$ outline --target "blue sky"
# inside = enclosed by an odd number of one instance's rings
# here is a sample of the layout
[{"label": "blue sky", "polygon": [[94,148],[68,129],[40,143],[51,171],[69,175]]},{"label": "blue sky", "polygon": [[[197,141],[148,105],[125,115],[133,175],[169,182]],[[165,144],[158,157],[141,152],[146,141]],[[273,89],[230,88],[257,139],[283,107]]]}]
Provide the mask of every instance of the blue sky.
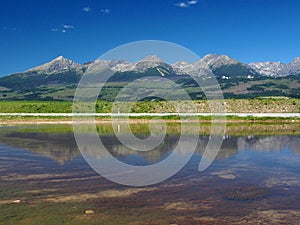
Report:
[{"label": "blue sky", "polygon": [[129,42],[143,40],[161,40],[174,42],[190,49],[201,57],[208,53],[225,54],[247,63],[253,61],[278,61],[289,62],[300,55],[300,0],[193,0],[189,1],[165,0],[65,0],[58,1],[53,0],[0,0],[0,58],[1,62],[0,71],[0,76],[24,70],[46,62],[60,55],[64,56],[80,63],[90,61],[97,58],[108,50]]}]

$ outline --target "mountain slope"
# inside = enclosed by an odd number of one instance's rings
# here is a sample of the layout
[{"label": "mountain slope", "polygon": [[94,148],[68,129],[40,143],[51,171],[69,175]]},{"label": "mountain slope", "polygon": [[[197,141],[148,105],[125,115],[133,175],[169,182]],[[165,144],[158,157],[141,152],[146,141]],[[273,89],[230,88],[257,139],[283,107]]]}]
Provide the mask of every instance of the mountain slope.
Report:
[{"label": "mountain slope", "polygon": [[7,88],[9,90],[19,90],[30,89],[38,87],[44,85],[54,85],[63,84],[65,85],[70,84],[74,84],[79,82],[83,73],[83,70],[66,70],[64,71],[54,72],[50,74],[46,74],[36,71],[32,71],[23,73],[19,73],[4,77],[0,78],[0,86]]}]

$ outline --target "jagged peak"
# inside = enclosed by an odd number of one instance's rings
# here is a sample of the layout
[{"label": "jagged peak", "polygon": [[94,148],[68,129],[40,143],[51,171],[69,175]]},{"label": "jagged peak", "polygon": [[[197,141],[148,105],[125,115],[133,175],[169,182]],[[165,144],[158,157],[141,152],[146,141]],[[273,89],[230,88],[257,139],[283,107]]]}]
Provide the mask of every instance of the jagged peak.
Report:
[{"label": "jagged peak", "polygon": [[249,65],[251,66],[260,65],[258,64],[269,65],[285,65],[287,64],[277,61],[279,62],[265,61],[264,62],[262,61],[258,62],[250,62]]},{"label": "jagged peak", "polygon": [[158,62],[165,63],[165,61],[158,56],[156,55],[150,55],[148,56],[147,56],[140,61],[141,62],[149,61],[152,62]]},{"label": "jagged peak", "polygon": [[291,63],[300,63],[300,57],[296,57]]},{"label": "jagged peak", "polygon": [[222,55],[216,54],[207,54],[202,58],[216,58]]},{"label": "jagged peak", "polygon": [[202,59],[199,60],[202,61],[207,61],[216,60],[220,60],[233,61],[238,62],[240,61],[236,60],[233,58],[227,55],[221,54],[209,54],[205,55]]},{"label": "jagged peak", "polygon": [[181,61],[178,61],[172,64],[172,66],[177,66],[183,65],[187,65],[191,64],[183,60],[179,60]]}]

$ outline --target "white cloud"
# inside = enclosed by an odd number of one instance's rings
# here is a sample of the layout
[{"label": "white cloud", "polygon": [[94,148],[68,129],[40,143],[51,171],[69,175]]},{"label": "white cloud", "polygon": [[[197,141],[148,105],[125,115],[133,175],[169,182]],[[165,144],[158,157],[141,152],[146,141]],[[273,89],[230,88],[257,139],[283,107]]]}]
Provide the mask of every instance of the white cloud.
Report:
[{"label": "white cloud", "polygon": [[[19,31],[22,29],[20,27],[16,28],[18,27],[13,27],[3,26],[2,28],[3,30],[14,31]],[[1,28],[0,27],[0,29],[1,29]]]},{"label": "white cloud", "polygon": [[189,8],[189,7],[197,4],[198,2],[198,0],[189,0],[191,1],[184,2],[180,2],[174,5],[181,8]]},{"label": "white cloud", "polygon": [[74,29],[74,26],[72,25],[68,25],[64,24],[61,26],[65,29]]},{"label": "white cloud", "polygon": [[190,5],[194,5],[198,3],[198,1],[196,0],[190,0],[192,1],[188,1],[189,6]]},{"label": "white cloud", "polygon": [[108,9],[102,9],[100,12],[104,14],[109,14],[110,12],[110,10]]},{"label": "white cloud", "polygon": [[91,8],[87,6],[87,7],[82,8],[82,11],[86,12],[90,12],[92,9]]},{"label": "white cloud", "polygon": [[189,6],[190,5],[184,2],[181,2],[174,5],[181,8],[188,8]]},{"label": "white cloud", "polygon": [[54,27],[50,30],[53,32],[60,32],[65,33],[72,29],[74,29],[74,26],[72,25],[63,24],[63,25],[60,26],[62,27]]}]

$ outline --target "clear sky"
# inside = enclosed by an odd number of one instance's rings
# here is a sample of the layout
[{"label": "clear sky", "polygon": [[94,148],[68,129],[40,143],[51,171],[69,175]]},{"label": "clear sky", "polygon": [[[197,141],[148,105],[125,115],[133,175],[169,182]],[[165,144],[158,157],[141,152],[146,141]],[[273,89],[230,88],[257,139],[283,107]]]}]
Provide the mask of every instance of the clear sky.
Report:
[{"label": "clear sky", "polygon": [[119,45],[138,40],[161,40],[173,42],[184,46],[193,51],[201,57],[208,53],[225,54],[247,63],[254,61],[276,61],[289,62],[300,55],[300,0],[192,0],[188,1],[174,0],[0,0],[0,62],[0,76],[25,70],[48,61],[60,55],[64,56],[80,63],[94,60],[107,51]]}]

